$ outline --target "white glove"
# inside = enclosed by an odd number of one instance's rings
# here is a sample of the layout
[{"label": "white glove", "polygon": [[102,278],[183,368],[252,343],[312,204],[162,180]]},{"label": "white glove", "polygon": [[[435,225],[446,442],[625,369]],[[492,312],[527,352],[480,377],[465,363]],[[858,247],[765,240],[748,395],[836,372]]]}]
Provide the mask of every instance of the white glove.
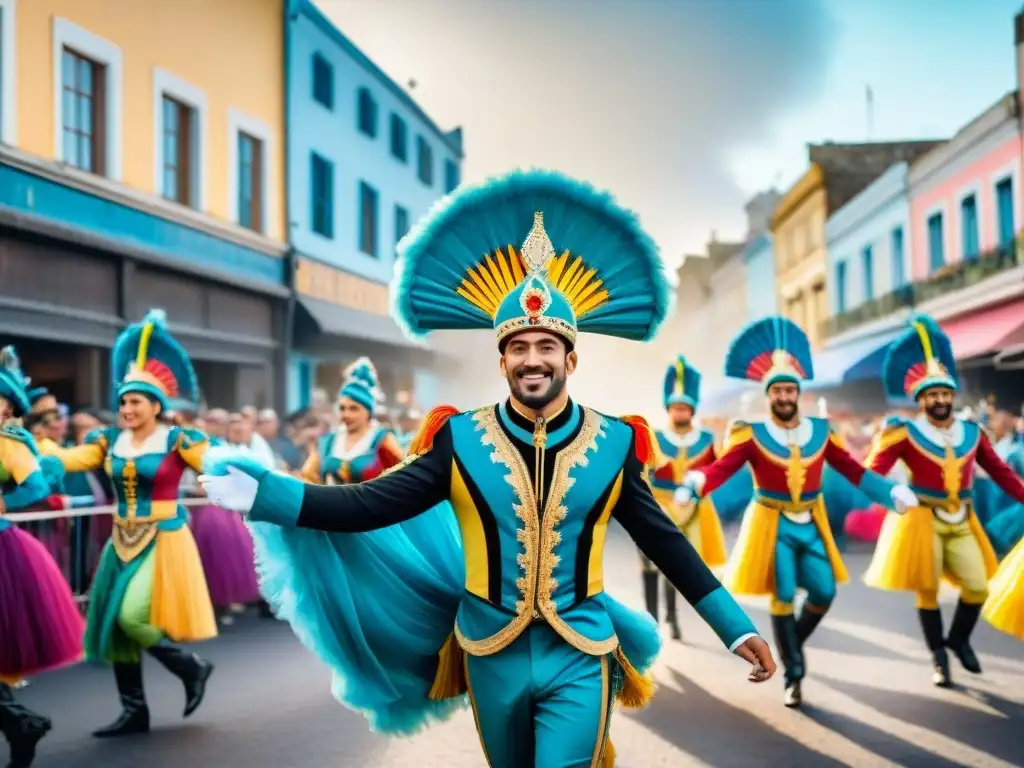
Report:
[{"label": "white glove", "polygon": [[911,507],[920,506],[919,501],[915,493],[907,486],[903,484],[898,484],[893,487],[890,494],[897,511],[901,514],[905,513],[907,508]]},{"label": "white glove", "polygon": [[684,485],[677,487],[674,493],[674,500],[677,505],[682,506],[686,506],[693,500],[694,496],[692,489]]},{"label": "white glove", "polygon": [[201,475],[197,478],[207,496],[213,504],[222,508],[245,513],[250,511],[255,501],[259,485],[258,481],[242,471],[232,466],[228,466],[228,475]]}]

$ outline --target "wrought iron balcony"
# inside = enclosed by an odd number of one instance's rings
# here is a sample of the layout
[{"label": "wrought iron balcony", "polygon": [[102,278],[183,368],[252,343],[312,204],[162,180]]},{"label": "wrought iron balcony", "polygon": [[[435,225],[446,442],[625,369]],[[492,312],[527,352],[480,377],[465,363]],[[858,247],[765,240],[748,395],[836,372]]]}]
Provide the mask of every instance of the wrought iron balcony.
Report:
[{"label": "wrought iron balcony", "polygon": [[1018,239],[1017,243],[993,249],[975,258],[948,265],[927,277],[902,286],[891,292],[826,319],[822,326],[823,336],[830,338],[867,323],[884,318],[902,309],[914,307],[940,296],[971,287],[994,275],[1010,270],[1024,263],[1024,240]]}]

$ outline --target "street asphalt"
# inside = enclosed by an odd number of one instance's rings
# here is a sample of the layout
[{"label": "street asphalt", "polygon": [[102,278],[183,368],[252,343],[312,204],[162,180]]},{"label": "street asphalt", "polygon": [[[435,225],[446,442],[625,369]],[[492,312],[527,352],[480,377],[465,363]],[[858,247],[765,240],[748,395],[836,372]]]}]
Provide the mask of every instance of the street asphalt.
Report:
[{"label": "street asphalt", "polygon": [[[781,704],[781,676],[761,686],[747,683],[743,664],[727,653],[688,607],[683,610],[685,643],[668,642],[655,671],[660,690],[646,711],[616,713],[611,730],[621,768],[695,767],[900,766],[927,768],[1024,766],[1024,645],[981,625],[974,638],[985,672],[975,677],[955,667],[956,688],[941,691],[930,684],[930,668],[917,626],[912,596],[872,591],[858,581],[869,557],[862,551],[845,555],[853,580],[841,588],[835,607],[808,645],[809,678],[805,684],[805,708],[787,711]],[[481,768],[485,766],[469,712],[410,739],[386,740],[369,732],[363,719],[334,702],[326,669],[300,646],[285,624],[243,615],[216,639],[195,649],[217,664],[205,702],[191,718],[182,721],[183,694],[179,683],[152,661],[144,669],[154,729],[148,735],[114,740],[94,740],[89,731],[117,717],[118,704],[110,671],[85,665],[35,679],[18,697],[53,718],[54,730],[40,745],[37,768],[317,768],[339,766]],[[630,542],[619,532],[609,538],[606,559],[608,588],[618,597],[640,608],[638,560]],[[762,632],[770,632],[765,600],[744,601]]]}]

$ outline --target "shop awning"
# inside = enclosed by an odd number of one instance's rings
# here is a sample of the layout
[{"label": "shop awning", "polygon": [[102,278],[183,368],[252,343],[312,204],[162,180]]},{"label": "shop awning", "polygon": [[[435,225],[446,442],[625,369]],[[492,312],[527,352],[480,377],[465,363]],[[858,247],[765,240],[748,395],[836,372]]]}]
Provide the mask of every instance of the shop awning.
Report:
[{"label": "shop awning", "polygon": [[815,373],[813,381],[803,387],[810,391],[838,387],[848,383],[880,378],[882,363],[891,340],[897,335],[898,330],[852,341],[821,352],[814,356],[814,365]]},{"label": "shop awning", "polygon": [[941,326],[951,340],[955,356],[959,360],[964,360],[1001,351],[1008,346],[1022,340],[1021,334],[1024,330],[1024,302],[1014,301],[964,317],[942,322]]},{"label": "shop awning", "polygon": [[366,340],[395,347],[424,350],[430,349],[425,343],[409,340],[390,316],[385,316],[306,297],[300,297],[297,302],[299,311],[304,310],[315,324],[320,334],[332,336]]}]

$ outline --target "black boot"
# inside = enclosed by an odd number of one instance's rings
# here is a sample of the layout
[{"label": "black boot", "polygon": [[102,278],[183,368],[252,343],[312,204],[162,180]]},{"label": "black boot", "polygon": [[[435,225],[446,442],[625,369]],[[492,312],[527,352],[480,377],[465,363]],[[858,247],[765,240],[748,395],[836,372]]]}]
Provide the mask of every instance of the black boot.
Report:
[{"label": "black boot", "polygon": [[933,656],[933,684],[940,687],[949,687],[951,683],[948,655],[944,646],[943,630],[941,612],[937,609],[918,609],[920,623],[927,645]]},{"label": "black boot", "polygon": [[785,692],[784,703],[787,707],[794,708],[799,707],[802,702],[801,682],[804,676],[804,662],[802,650],[797,635],[797,625],[795,617],[791,614],[780,616],[772,616],[772,624],[776,642],[784,669]]},{"label": "black boot", "polygon": [[143,685],[141,661],[134,663],[114,663],[115,679],[123,710],[120,716],[112,724],[93,731],[92,736],[100,738],[113,737],[148,732],[150,724],[149,711],[146,703]]},{"label": "black boot", "polygon": [[658,584],[660,574],[656,571],[646,571],[642,571],[645,601],[647,609],[657,623],[659,620],[659,595]]},{"label": "black boot", "polygon": [[10,761],[7,768],[29,768],[34,759],[37,744],[52,727],[50,720],[20,704],[15,700],[12,689],[7,685],[0,683],[0,729],[8,741],[10,748]]},{"label": "black boot", "polygon": [[809,610],[804,606],[796,623],[796,631],[797,639],[801,647],[813,633],[824,617],[826,613],[815,610]]},{"label": "black boot", "polygon": [[261,619],[275,619],[276,617],[268,602],[262,599],[258,603],[258,614]]},{"label": "black boot", "polygon": [[195,654],[184,650],[165,639],[147,649],[165,668],[180,679],[184,684],[186,696],[186,705],[182,717],[188,717],[199,707],[205,694],[206,684],[214,668],[212,663],[202,659]]},{"label": "black boot", "polygon": [[682,637],[677,615],[677,592],[673,584],[666,579],[663,579],[664,585],[664,595],[666,606],[666,621],[669,626],[671,634],[671,638],[676,641],[681,641]]},{"label": "black boot", "polygon": [[976,674],[981,673],[982,669],[979,661],[969,642],[972,633],[980,615],[981,606],[976,604],[967,604],[961,599],[958,603],[945,644],[957,656],[966,671]]}]

